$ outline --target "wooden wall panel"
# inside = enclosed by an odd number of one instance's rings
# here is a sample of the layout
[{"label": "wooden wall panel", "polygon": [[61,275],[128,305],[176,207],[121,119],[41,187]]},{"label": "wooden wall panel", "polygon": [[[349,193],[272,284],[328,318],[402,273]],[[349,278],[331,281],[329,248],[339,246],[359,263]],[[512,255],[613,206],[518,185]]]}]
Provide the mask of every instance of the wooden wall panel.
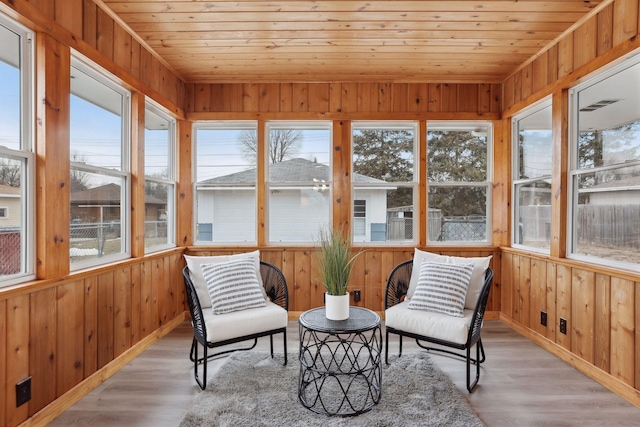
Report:
[{"label": "wooden wall panel", "polygon": [[541,312],[547,312],[547,263],[544,261],[536,259],[532,259],[530,262],[531,266],[530,307],[530,316],[529,325],[534,331],[542,335],[546,335],[546,327],[540,323]]},{"label": "wooden wall panel", "polygon": [[98,368],[102,368],[114,358],[114,271],[110,271],[98,275],[97,288],[98,307],[97,312],[97,364]]},{"label": "wooden wall panel", "polygon": [[547,85],[548,81],[548,59],[549,55],[548,51],[543,53],[537,58],[533,61],[532,68],[533,77],[532,80],[532,92],[534,93],[539,91]]},{"label": "wooden wall panel", "polygon": [[546,284],[547,294],[547,326],[546,337],[553,342],[555,342],[559,323],[557,315],[557,264],[549,262],[547,264]]},{"label": "wooden wall panel", "polygon": [[69,204],[69,180],[70,158],[69,138],[70,102],[70,50],[47,35],[43,34],[37,38],[37,97],[40,101],[36,103],[37,112],[36,145],[36,204],[47,209],[37,209],[35,213],[36,218],[36,274],[38,278],[48,278],[62,276],[69,273],[69,225],[70,221]]},{"label": "wooden wall panel", "polygon": [[[189,111],[197,113],[214,112],[222,113],[227,112],[312,113],[397,113],[420,112],[449,113],[500,113],[502,101],[501,87],[497,84],[459,84],[437,83],[432,84],[400,83],[303,83],[233,84],[187,84],[185,90],[189,99],[185,108]],[[242,104],[235,103],[231,106],[229,99],[242,99]],[[244,89],[240,97],[240,88]],[[212,93],[221,94],[215,97]]]},{"label": "wooden wall panel", "polygon": [[132,292],[131,281],[132,277],[130,265],[119,269],[115,271],[114,290],[114,357],[118,356],[131,347],[131,342],[132,334],[131,330],[132,298]]},{"label": "wooden wall panel", "polygon": [[555,339],[556,339],[556,343],[568,350],[571,350],[571,337],[570,332],[572,328],[572,321],[571,317],[572,309],[571,305],[572,301],[572,293],[571,289],[572,281],[572,277],[571,268],[563,265],[558,265],[556,273],[556,309],[557,325],[560,325],[561,319],[565,319],[567,322],[566,334],[562,333],[559,326],[557,326]]},{"label": "wooden wall panel", "polygon": [[501,255],[501,275],[503,278],[503,283],[506,285],[501,287],[501,312],[510,318],[514,318],[513,307],[513,300],[512,295],[517,283],[513,281],[513,254],[509,253],[505,253]]},{"label": "wooden wall panel", "polygon": [[29,371],[32,378],[32,398],[29,404],[29,415],[31,416],[56,398],[56,345],[58,337],[56,335],[56,288],[50,288],[35,292],[30,295],[29,356],[30,354]]},{"label": "wooden wall panel", "polygon": [[[54,18],[56,22],[69,30],[76,36],[81,39],[83,31],[83,0],[56,0],[54,6],[55,7]],[[46,1],[46,3],[51,3],[50,1]]]},{"label": "wooden wall panel", "polygon": [[598,13],[597,18],[597,37],[596,56],[601,56],[611,49],[613,45],[613,4],[611,4]]},{"label": "wooden wall panel", "polygon": [[587,63],[596,57],[597,53],[597,16],[594,16],[575,30],[574,45],[574,67],[577,68]]},{"label": "wooden wall panel", "polygon": [[6,355],[6,382],[2,385],[5,389],[5,418],[7,427],[16,426],[28,418],[30,402],[16,408],[16,401],[15,384],[31,375],[29,354],[30,328],[30,307],[28,294],[24,294],[6,300],[6,344],[4,348]]},{"label": "wooden wall panel", "polygon": [[84,279],[84,338],[85,342],[84,347],[84,378],[88,377],[98,370],[98,366],[98,337],[97,333],[98,327],[98,288],[97,275]]},{"label": "wooden wall panel", "polygon": [[611,332],[611,280],[610,276],[602,274],[596,274],[595,279],[595,333],[594,342],[595,346],[594,353],[594,365],[606,372],[610,372]]},{"label": "wooden wall panel", "polygon": [[638,32],[638,0],[615,0],[613,7],[613,45],[615,46],[636,36]]},{"label": "wooden wall panel", "polygon": [[611,280],[611,344],[610,373],[614,376],[630,386],[635,386],[635,298],[635,285],[633,281],[612,277]]},{"label": "wooden wall panel", "polygon": [[80,280],[61,285],[57,289],[56,324],[57,348],[56,368],[55,372],[56,382],[56,398],[60,396],[82,381],[84,377],[84,342],[85,291],[84,282]]},{"label": "wooden wall panel", "polygon": [[595,319],[595,273],[575,268],[572,271],[572,281],[571,285],[572,299],[571,305],[572,309],[571,318],[571,352],[591,363],[594,363],[594,341]]}]

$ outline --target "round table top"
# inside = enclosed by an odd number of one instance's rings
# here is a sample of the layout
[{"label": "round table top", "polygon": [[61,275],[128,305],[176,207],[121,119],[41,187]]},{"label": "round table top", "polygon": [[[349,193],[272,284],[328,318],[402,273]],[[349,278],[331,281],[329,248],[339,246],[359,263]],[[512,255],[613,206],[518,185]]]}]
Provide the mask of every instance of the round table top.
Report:
[{"label": "round table top", "polygon": [[299,323],[308,330],[330,333],[348,333],[366,331],[380,326],[380,316],[376,313],[368,309],[359,307],[349,307],[349,319],[339,321],[327,319],[325,307],[323,306],[303,312],[299,319]]}]

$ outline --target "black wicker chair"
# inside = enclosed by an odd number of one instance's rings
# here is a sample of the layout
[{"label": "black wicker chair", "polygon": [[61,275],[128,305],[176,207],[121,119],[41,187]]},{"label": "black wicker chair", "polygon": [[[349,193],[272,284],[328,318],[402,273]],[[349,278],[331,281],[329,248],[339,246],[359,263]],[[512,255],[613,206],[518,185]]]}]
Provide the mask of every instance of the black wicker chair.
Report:
[{"label": "black wicker chair", "polygon": [[[415,339],[418,346],[429,351],[438,351],[466,359],[466,386],[470,394],[478,382],[480,374],[480,364],[485,361],[485,354],[481,338],[481,331],[484,315],[493,278],[493,269],[487,268],[483,286],[479,296],[469,325],[469,329],[466,341],[462,344],[450,341],[418,334],[408,331],[386,326],[386,336],[385,363],[388,364],[389,342],[389,334],[397,334],[399,338],[399,356],[402,356],[402,340],[404,336]],[[413,267],[413,259],[399,264],[393,269],[388,279],[385,294],[385,310],[403,302],[408,290]],[[473,383],[471,379],[471,364],[476,364],[476,374]],[[475,358],[471,358],[471,348],[476,345],[476,353]],[[428,346],[428,343],[436,344],[445,348]],[[451,348],[459,351],[446,350],[446,348]]]},{"label": "black wicker chair", "polygon": [[[256,332],[222,340],[215,340],[216,331],[207,331],[206,319],[209,315],[205,316],[192,280],[189,273],[188,267],[184,267],[183,271],[187,300],[192,321],[194,335],[190,352],[190,359],[194,364],[194,378],[203,391],[206,387],[207,375],[207,361],[212,358],[232,352],[251,350],[257,345],[257,341],[259,337],[269,336],[271,357],[277,360],[274,356],[273,336],[282,332],[284,344],[284,360],[279,360],[283,365],[287,365],[287,351],[286,326],[279,328],[267,330],[262,330],[258,327]],[[281,271],[274,265],[260,261],[260,272],[266,293],[270,301],[288,311],[288,290],[285,278]],[[218,348],[249,340],[255,341],[250,347],[230,348],[208,355],[208,349]],[[198,364],[203,364],[203,377],[202,382],[198,375]],[[199,343],[203,348],[203,356],[199,358],[198,351]],[[227,316],[226,314],[218,315],[211,314],[211,316]],[[245,311],[262,310],[258,308]]]}]

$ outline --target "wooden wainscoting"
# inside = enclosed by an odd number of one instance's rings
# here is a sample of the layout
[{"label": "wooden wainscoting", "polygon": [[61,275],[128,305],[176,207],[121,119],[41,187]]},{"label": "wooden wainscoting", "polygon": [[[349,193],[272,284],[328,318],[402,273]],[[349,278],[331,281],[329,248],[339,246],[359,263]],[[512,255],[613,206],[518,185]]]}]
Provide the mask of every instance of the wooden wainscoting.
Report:
[{"label": "wooden wainscoting", "polygon": [[[640,406],[640,314],[640,275],[564,260],[552,260],[542,256],[503,248],[502,261],[502,272],[501,319],[526,336],[637,406]],[[541,312],[547,312],[547,327],[540,324]],[[560,331],[560,319],[566,320],[566,334]]]},{"label": "wooden wainscoting", "polygon": [[[0,347],[5,352],[0,358],[0,424],[8,426],[18,425],[44,408],[51,414],[51,406],[59,414],[116,370],[112,368],[126,352],[126,359],[130,360],[184,319],[185,308],[184,285],[181,278],[182,248],[70,275],[62,279],[34,282],[1,290],[0,295]],[[16,408],[15,384],[31,375],[31,401]],[[90,377],[92,385],[74,398],[58,399]]]},{"label": "wooden wainscoting", "polygon": [[[324,304],[324,289],[318,278],[317,266],[314,257],[315,249],[311,247],[289,248],[269,248],[260,248],[262,260],[276,265],[283,271],[289,288],[289,312],[295,318],[301,312]],[[414,248],[396,247],[377,248],[354,248],[362,251],[356,262],[349,286],[349,291],[360,290],[362,298],[357,304],[351,298],[351,305],[365,307],[380,313],[384,313],[384,293],[388,276],[393,268],[399,263],[413,258]],[[491,265],[495,272],[494,281],[487,310],[494,312],[488,316],[497,318],[500,307],[500,259],[499,250],[493,247],[479,248],[464,247],[446,248],[439,247],[424,249],[434,252],[449,255],[475,257],[493,255]],[[189,247],[187,251],[188,255],[222,255],[246,252],[257,248],[229,248]]]}]

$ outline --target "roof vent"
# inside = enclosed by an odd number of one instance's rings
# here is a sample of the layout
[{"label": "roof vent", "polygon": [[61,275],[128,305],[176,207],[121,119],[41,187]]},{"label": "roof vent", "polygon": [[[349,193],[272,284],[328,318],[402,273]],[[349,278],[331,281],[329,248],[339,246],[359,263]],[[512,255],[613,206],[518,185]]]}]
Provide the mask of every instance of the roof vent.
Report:
[{"label": "roof vent", "polygon": [[581,112],[590,112],[612,104],[617,102],[621,100],[619,99],[612,99],[614,100],[609,99],[611,100],[602,100],[592,104],[580,109]]}]

